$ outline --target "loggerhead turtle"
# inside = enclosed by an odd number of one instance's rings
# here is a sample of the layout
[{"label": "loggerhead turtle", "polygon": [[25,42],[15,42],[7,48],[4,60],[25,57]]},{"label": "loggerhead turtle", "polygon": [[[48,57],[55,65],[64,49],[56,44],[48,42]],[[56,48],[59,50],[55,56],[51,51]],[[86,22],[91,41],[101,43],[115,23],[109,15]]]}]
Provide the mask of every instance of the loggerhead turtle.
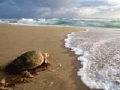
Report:
[{"label": "loggerhead turtle", "polygon": [[43,65],[43,68],[48,66],[49,65],[50,65],[48,60],[49,56],[49,54],[47,53],[42,53],[39,51],[29,51],[25,53],[18,57],[7,65],[5,68],[5,72],[12,73],[21,73],[25,76],[29,77],[32,76],[29,71],[34,69],[38,67]]}]

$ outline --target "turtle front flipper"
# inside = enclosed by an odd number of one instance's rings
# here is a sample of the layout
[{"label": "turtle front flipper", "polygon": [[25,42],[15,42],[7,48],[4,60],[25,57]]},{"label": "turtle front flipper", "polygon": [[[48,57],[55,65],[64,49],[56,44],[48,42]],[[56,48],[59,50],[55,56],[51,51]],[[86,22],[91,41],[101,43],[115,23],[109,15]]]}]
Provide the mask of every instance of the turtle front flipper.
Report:
[{"label": "turtle front flipper", "polygon": [[23,76],[29,78],[33,78],[34,76],[28,71],[23,71],[22,74]]}]

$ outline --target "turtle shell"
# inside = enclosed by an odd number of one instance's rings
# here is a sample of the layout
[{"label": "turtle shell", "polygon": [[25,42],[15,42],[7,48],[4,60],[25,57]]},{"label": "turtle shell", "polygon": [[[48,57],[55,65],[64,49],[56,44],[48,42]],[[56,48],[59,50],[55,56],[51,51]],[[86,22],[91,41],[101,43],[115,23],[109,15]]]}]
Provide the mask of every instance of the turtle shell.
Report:
[{"label": "turtle shell", "polygon": [[15,72],[27,70],[29,69],[33,69],[39,66],[44,62],[44,58],[43,54],[39,51],[29,51],[25,53],[18,57],[7,65],[5,68],[5,71],[10,72]]}]

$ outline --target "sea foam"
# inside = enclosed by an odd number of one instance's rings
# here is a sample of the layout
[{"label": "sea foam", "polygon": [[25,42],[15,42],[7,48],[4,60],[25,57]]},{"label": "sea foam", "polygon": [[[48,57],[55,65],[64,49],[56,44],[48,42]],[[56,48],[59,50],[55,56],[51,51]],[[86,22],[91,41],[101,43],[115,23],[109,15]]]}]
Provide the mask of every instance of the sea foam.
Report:
[{"label": "sea foam", "polygon": [[68,34],[66,39],[65,40],[65,46],[68,48],[72,48],[70,49],[76,53],[79,57],[78,56],[78,60],[80,60],[83,67],[79,69],[77,75],[81,77],[81,79],[89,88],[94,89],[114,90],[120,90],[120,32],[111,30],[89,30],[91,31],[83,32],[74,32],[70,34]]}]

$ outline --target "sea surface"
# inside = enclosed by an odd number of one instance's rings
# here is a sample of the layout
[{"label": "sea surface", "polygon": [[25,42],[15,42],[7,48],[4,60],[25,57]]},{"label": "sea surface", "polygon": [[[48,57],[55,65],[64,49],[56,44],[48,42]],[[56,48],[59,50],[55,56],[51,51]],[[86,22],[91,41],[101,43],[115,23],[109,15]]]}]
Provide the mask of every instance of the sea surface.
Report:
[{"label": "sea surface", "polygon": [[19,19],[0,19],[0,24],[10,24],[14,25],[17,24],[21,25],[19,24],[26,25],[38,25],[36,26],[43,25],[47,25],[62,26],[75,26],[80,27],[78,26],[83,27],[96,27],[111,28],[120,28],[120,18],[104,18],[96,19],[98,18],[94,19],[96,18],[92,19],[90,18],[74,19],[69,19],[63,18],[61,19],[57,18],[49,19],[41,18],[37,19],[27,18],[23,18]]},{"label": "sea surface", "polygon": [[65,47],[71,49],[71,51],[74,51],[83,67],[79,69],[77,74],[86,86],[87,86],[92,89],[96,89],[113,90],[120,90],[120,19],[116,18],[112,19],[109,18],[105,19],[104,18],[98,19],[60,19],[56,18],[52,19],[43,19],[45,18],[37,19],[23,18],[21,19],[0,19],[0,24],[22,25],[43,26],[41,25],[50,26],[65,26],[84,27],[86,30],[83,32],[73,32],[67,35],[67,37],[65,40]]}]

